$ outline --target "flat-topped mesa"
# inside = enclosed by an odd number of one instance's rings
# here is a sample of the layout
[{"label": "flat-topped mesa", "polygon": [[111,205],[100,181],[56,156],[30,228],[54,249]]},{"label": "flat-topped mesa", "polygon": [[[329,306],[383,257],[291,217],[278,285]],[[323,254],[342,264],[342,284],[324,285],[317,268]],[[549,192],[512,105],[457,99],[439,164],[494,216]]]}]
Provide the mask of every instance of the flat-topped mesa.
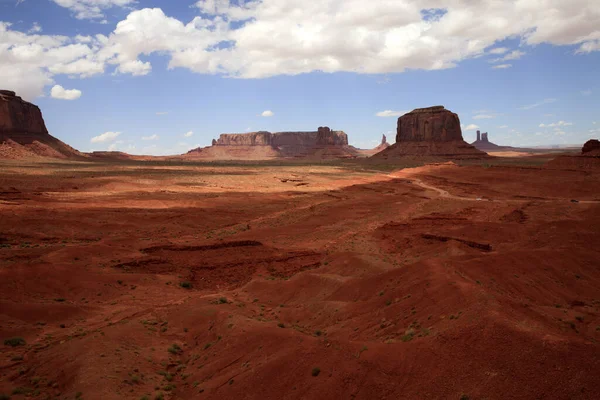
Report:
[{"label": "flat-topped mesa", "polygon": [[255,132],[240,134],[221,134],[219,138],[216,142],[216,145],[237,146],[270,146],[272,141],[272,133],[265,131],[258,131],[260,132]]},{"label": "flat-topped mesa", "polygon": [[416,109],[402,116],[398,120],[396,142],[439,142],[462,141],[463,139],[458,115],[446,109],[442,106],[435,106],[426,108]]},{"label": "flat-topped mesa", "polygon": [[0,90],[0,133],[42,134],[47,135],[48,131],[45,125],[40,109],[36,106],[24,100],[13,91],[7,90]]}]

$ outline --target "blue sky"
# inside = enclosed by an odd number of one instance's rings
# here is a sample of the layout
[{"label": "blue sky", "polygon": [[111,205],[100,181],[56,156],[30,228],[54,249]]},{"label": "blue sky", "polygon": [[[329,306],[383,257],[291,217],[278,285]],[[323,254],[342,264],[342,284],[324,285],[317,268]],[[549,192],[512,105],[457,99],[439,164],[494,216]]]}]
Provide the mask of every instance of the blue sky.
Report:
[{"label": "blue sky", "polygon": [[465,140],[473,142],[477,125],[497,144],[523,146],[581,143],[600,136],[600,1],[525,0],[500,2],[457,0],[389,1],[327,0],[312,2],[293,0],[268,0],[245,2],[223,0],[187,1],[78,0],[0,0],[0,85],[41,106],[50,133],[80,150],[119,150],[137,154],[177,154],[209,143],[221,133],[256,131],[314,130],[324,125],[347,132],[351,143],[364,148],[377,146],[383,132],[393,142],[398,114],[420,107],[442,105],[460,115]]}]

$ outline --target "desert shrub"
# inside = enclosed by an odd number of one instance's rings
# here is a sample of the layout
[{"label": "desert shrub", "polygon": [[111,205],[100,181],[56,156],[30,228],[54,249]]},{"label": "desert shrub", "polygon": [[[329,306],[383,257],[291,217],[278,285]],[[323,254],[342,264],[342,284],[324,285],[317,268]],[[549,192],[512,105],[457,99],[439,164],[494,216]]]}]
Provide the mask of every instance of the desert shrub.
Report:
[{"label": "desert shrub", "polygon": [[4,345],[10,346],[13,347],[21,346],[26,344],[26,341],[21,337],[13,337],[4,340]]},{"label": "desert shrub", "polygon": [[184,282],[180,282],[179,286],[185,289],[191,289],[192,287],[192,283],[187,281],[182,281]]},{"label": "desert shrub", "polygon": [[321,371],[320,368],[316,367],[312,369],[311,375],[314,377],[318,376],[319,375]]},{"label": "desert shrub", "polygon": [[182,350],[177,344],[174,344],[168,348],[169,353],[174,354],[178,354],[183,351]]}]

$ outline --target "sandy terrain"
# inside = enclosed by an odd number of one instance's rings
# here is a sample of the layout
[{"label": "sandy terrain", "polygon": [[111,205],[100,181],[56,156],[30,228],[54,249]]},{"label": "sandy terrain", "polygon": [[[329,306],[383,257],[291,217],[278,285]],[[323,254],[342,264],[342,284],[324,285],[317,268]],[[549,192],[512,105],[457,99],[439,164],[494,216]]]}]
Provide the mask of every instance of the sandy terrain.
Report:
[{"label": "sandy terrain", "polygon": [[600,247],[600,172],[551,170],[535,167],[446,164],[399,170],[353,165],[238,165],[155,163],[30,163],[3,161],[0,169],[0,393],[15,399],[357,399],[594,399],[600,390]]}]

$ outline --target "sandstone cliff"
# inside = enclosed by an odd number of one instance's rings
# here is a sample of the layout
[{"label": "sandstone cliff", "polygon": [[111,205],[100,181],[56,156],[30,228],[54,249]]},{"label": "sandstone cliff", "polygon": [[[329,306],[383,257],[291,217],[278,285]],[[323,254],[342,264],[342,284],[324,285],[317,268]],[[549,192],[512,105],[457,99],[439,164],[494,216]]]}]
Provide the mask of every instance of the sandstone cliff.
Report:
[{"label": "sandstone cliff", "polygon": [[226,146],[271,146],[272,133],[264,131],[260,131],[258,132],[254,132],[242,134],[221,134],[216,144]]},{"label": "sandstone cliff", "polygon": [[17,96],[14,91],[0,90],[0,158],[6,158],[15,159],[37,157],[64,158],[72,158],[83,159],[84,155],[49,134],[39,108]]},{"label": "sandstone cliff", "polygon": [[441,105],[427,108],[416,109],[409,113],[405,114],[398,119],[396,140],[395,144],[373,156],[375,158],[392,159],[405,156],[431,156],[445,158],[478,158],[487,156],[487,154],[466,143],[463,139],[458,115],[446,109]]},{"label": "sandstone cliff", "polygon": [[6,90],[0,90],[0,133],[16,133],[39,134],[48,134],[40,109],[36,106],[30,103],[25,101],[20,97],[16,96],[15,92]]}]

